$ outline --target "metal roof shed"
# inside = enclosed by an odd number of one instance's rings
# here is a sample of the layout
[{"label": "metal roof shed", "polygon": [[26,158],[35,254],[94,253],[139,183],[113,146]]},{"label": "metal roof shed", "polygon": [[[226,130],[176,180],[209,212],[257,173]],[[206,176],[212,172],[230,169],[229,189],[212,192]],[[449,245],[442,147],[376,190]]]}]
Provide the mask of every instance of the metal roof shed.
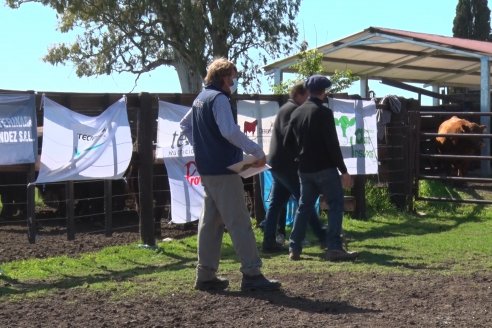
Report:
[{"label": "metal roof shed", "polygon": [[[384,28],[370,27],[361,32],[316,48],[324,54],[323,61],[323,68],[327,74],[332,74],[337,70],[350,69],[353,74],[361,77],[361,96],[367,97],[367,80],[392,79],[402,82],[421,83],[432,86],[435,91],[442,86],[480,88],[480,104],[481,112],[490,112],[490,62],[492,58],[492,43],[488,42]],[[282,81],[283,72],[293,72],[292,65],[298,61],[298,56],[294,55],[272,63],[264,67],[267,74],[274,74],[274,80],[277,84]],[[481,123],[487,126],[487,131],[490,131],[490,116],[482,116]],[[490,138],[485,138],[485,153],[490,155]],[[491,166],[487,166],[489,175]]]}]

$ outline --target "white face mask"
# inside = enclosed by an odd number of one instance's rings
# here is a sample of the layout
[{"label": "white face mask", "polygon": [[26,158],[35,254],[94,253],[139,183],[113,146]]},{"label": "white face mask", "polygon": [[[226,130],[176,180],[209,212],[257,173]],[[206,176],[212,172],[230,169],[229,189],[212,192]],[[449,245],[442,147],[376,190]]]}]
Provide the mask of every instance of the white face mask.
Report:
[{"label": "white face mask", "polygon": [[235,93],[237,89],[238,85],[238,81],[237,78],[235,78],[231,81],[233,81],[233,85],[230,86],[231,94]]}]

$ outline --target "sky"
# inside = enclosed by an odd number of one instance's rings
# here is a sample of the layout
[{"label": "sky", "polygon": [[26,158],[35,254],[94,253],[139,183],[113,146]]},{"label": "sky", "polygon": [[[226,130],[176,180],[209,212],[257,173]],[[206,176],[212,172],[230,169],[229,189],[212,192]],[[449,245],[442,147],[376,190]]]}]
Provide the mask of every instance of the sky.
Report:
[{"label": "sky", "polygon": [[[147,74],[141,76],[135,86],[135,75],[114,73],[108,76],[89,77],[77,78],[74,66],[70,64],[54,66],[41,60],[47,53],[49,47],[61,42],[70,42],[75,36],[63,34],[57,30],[57,18],[55,10],[36,3],[25,3],[18,9],[11,9],[5,5],[5,0],[0,0],[0,89],[26,91],[24,90],[63,92],[96,93],[124,93],[135,92],[164,93],[180,93],[181,89],[175,69],[168,67],[161,67]],[[392,0],[302,0],[297,20],[300,39],[308,41],[308,47],[312,48],[333,42],[371,27],[380,27],[447,36],[452,36],[452,26],[458,0],[414,0],[410,1]],[[377,95],[396,94],[409,98],[417,98],[416,94],[385,86],[377,81],[369,81],[369,88],[375,91]],[[270,94],[270,80],[261,76],[262,93]],[[359,93],[359,86],[357,82],[348,92]],[[242,92],[241,86],[237,92]]]}]

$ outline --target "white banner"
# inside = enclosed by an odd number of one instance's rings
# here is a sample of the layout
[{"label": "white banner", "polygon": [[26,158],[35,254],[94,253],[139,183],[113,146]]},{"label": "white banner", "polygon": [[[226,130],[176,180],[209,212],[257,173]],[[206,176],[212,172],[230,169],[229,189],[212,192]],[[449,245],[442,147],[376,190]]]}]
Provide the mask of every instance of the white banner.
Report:
[{"label": "white banner", "polygon": [[169,179],[171,198],[171,215],[173,223],[184,223],[194,221],[199,219],[202,210],[204,197],[204,192],[200,177],[195,166],[193,149],[184,135],[181,135],[181,131],[179,123],[190,107],[159,101],[158,127],[157,136],[157,150],[156,157],[164,159]]},{"label": "white banner", "polygon": [[371,100],[335,99],[329,97],[329,107],[333,110],[338,137],[347,169],[351,175],[362,174],[377,174],[378,170],[377,149],[377,133],[376,110],[376,104]]},{"label": "white banner", "polygon": [[156,158],[160,159],[173,157],[186,156],[194,157],[193,148],[189,143],[186,137],[181,134],[181,129],[179,123],[191,107],[171,103],[163,101],[159,101],[158,125],[157,130],[157,141]]},{"label": "white banner", "polygon": [[201,182],[201,178],[197,172],[194,157],[172,157],[164,159],[169,180],[171,196],[171,215],[173,223],[183,223],[195,221],[199,219],[202,211],[204,199],[204,190]]},{"label": "white banner", "polygon": [[35,107],[35,94],[0,94],[0,154],[0,165],[6,165],[32,163],[36,161],[38,151],[37,146],[37,129]]},{"label": "white banner", "polygon": [[41,157],[41,166],[36,183],[46,183],[50,182],[98,179],[118,179],[123,176],[130,162],[133,148],[130,129],[128,121],[125,98],[123,97],[98,116],[94,117],[83,115],[72,111],[46,97],[43,97],[44,116],[43,127],[43,139]]},{"label": "white banner", "polygon": [[265,153],[268,154],[273,130],[273,124],[279,108],[278,102],[274,101],[246,100],[241,100],[237,102],[238,124],[243,132],[252,140],[261,146]]}]

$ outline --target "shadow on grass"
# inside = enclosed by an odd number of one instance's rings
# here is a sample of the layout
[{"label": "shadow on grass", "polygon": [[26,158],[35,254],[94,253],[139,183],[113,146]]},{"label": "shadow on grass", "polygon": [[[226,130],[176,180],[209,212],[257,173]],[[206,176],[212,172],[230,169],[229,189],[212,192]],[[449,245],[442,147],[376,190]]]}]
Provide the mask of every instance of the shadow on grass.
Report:
[{"label": "shadow on grass", "polygon": [[352,231],[346,232],[351,240],[361,240],[393,237],[416,236],[446,232],[454,229],[465,223],[475,222],[476,223],[485,221],[485,219],[479,215],[481,213],[483,206],[476,206],[471,213],[461,216],[450,210],[443,213],[449,213],[449,217],[444,218],[434,217],[432,215],[425,215],[421,216],[410,214],[394,213],[400,218],[391,222],[384,222],[380,226],[371,228],[364,231]]}]

